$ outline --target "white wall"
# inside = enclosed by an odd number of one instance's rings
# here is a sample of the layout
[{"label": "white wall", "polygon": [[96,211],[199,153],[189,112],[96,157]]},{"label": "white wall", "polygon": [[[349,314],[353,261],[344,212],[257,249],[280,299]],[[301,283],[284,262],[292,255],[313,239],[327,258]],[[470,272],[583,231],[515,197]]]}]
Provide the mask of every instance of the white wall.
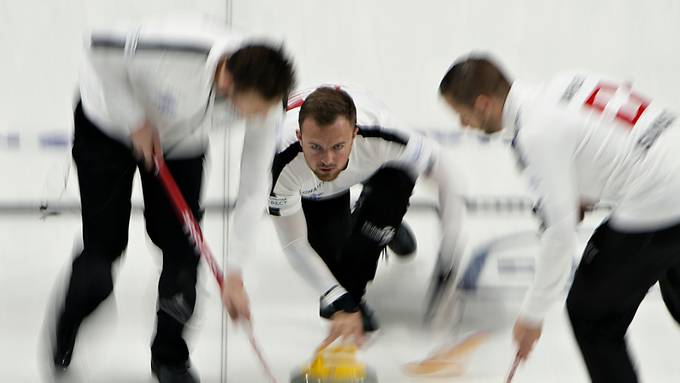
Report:
[{"label": "white wall", "polygon": [[412,1],[376,0],[286,0],[233,0],[233,26],[281,36],[295,54],[302,82],[310,84],[336,79],[358,83],[374,91],[404,118],[417,127],[440,127],[452,126],[453,121],[442,108],[437,96],[437,87],[443,74],[455,58],[472,50],[492,52],[506,65],[511,75],[531,79],[540,79],[559,71],[580,68],[634,79],[649,94],[666,99],[680,107],[676,89],[680,89],[680,55],[676,38],[680,35],[680,2],[673,0],[652,0],[641,2],[626,0],[512,0],[434,0]]},{"label": "white wall", "polygon": [[[455,57],[473,50],[491,51],[504,62],[513,76],[538,79],[565,69],[583,68],[633,79],[649,94],[663,98],[680,107],[675,89],[680,89],[680,77],[675,69],[680,66],[676,40],[680,33],[680,2],[672,0],[649,0],[644,3],[618,0],[574,0],[570,1],[522,0],[509,1],[485,0],[427,0],[422,2],[385,0],[290,0],[233,0],[233,24],[242,29],[283,38],[295,57],[302,85],[334,80],[361,84],[382,97],[398,114],[419,127],[449,127],[453,120],[442,108],[435,90],[443,73]],[[146,0],[142,1],[28,0],[4,0],[0,5],[0,44],[3,59],[0,64],[0,133],[18,127],[29,129],[52,129],[70,125],[70,106],[79,63],[82,31],[88,26],[127,19],[136,20],[162,12],[204,12],[220,18],[227,17],[227,0]]]},{"label": "white wall", "polygon": [[[512,76],[539,80],[562,70],[577,69],[593,70],[634,80],[644,93],[663,99],[680,110],[680,102],[674,90],[680,89],[680,60],[676,40],[680,33],[680,2],[672,0],[650,0],[643,3],[624,0],[575,0],[569,1],[535,0],[428,0],[424,1],[364,0],[232,0],[232,23],[237,28],[282,39],[296,60],[301,87],[331,81],[362,85],[381,97],[396,114],[416,128],[452,132],[459,127],[456,118],[444,108],[436,92],[442,75],[456,57],[474,50],[491,52],[503,62]],[[79,62],[82,31],[89,25],[103,24],[122,19],[136,20],[159,13],[196,11],[226,18],[228,5],[226,0],[180,0],[108,1],[62,0],[58,1],[4,0],[0,5],[0,44],[3,53],[0,68],[0,178],[10,179],[0,189],[0,202],[44,194],[45,177],[53,177],[67,153],[59,149],[22,159],[15,154],[28,148],[37,148],[35,136],[47,131],[69,131],[71,124],[71,106]],[[463,150],[454,148],[469,176],[472,194],[491,194],[523,192],[522,183],[515,178],[512,160],[499,145],[490,147],[467,144]],[[209,198],[222,200],[222,154],[218,144],[212,152]],[[19,149],[7,148],[6,133],[19,131],[24,136]]]}]

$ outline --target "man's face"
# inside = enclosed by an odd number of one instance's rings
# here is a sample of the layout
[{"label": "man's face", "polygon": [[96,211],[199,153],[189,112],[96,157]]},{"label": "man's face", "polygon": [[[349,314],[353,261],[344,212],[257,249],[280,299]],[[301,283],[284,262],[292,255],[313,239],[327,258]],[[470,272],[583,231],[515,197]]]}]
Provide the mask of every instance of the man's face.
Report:
[{"label": "man's face", "polygon": [[301,128],[297,133],[298,139],[302,147],[305,160],[310,168],[321,181],[331,181],[337,178],[342,171],[347,166],[353,142],[357,130],[346,117],[338,116],[334,122],[326,126],[321,126],[311,117],[305,119],[302,124]]},{"label": "man's face", "polygon": [[479,96],[472,107],[457,102],[448,97],[444,97],[447,104],[450,107],[458,114],[460,121],[461,127],[468,127],[479,130],[487,134],[499,132],[502,128],[502,110],[503,106],[494,98],[486,96]]}]

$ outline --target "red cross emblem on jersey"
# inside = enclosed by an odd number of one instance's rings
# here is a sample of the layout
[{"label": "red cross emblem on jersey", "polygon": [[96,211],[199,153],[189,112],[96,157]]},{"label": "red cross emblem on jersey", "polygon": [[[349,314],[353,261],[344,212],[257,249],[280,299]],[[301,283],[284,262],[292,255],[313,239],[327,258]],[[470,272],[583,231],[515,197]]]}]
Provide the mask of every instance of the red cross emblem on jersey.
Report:
[{"label": "red cross emblem on jersey", "polygon": [[[627,99],[620,107],[615,116],[619,120],[628,124],[632,128],[639,119],[649,105],[649,101],[633,93],[628,92]],[[620,87],[615,85],[605,84],[599,84],[593,91],[584,104],[601,112],[603,112],[619,90],[625,88],[630,88],[625,85]]]}]

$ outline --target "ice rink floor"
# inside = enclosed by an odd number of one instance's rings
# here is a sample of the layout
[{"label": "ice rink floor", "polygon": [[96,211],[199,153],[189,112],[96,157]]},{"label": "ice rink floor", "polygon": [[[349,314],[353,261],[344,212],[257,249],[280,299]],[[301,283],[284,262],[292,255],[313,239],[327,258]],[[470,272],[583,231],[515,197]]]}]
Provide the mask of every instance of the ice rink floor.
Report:
[{"label": "ice rink floor", "polygon": [[[393,256],[381,263],[376,280],[369,288],[368,300],[382,326],[382,333],[358,356],[376,371],[380,382],[448,382],[501,383],[514,356],[509,332],[522,295],[515,276],[511,278],[515,286],[503,287],[503,281],[481,278],[478,291],[465,293],[449,318],[434,329],[424,327],[421,322],[425,293],[433,261],[437,232],[436,217],[432,211],[416,210],[407,215],[419,242],[419,253],[409,262],[399,261]],[[31,214],[10,214],[0,218],[0,248],[2,263],[0,270],[0,369],[3,382],[51,382],[45,351],[45,323],[72,256],[73,244],[80,230],[78,214],[64,214],[43,219]],[[97,383],[112,382],[153,383],[149,367],[149,345],[154,326],[156,285],[160,267],[159,253],[146,237],[141,214],[133,214],[128,251],[119,264],[114,297],[105,303],[81,330],[69,373],[58,381]],[[325,325],[318,317],[318,297],[295,273],[281,252],[271,223],[264,224],[258,256],[246,263],[246,283],[253,305],[255,332],[279,382],[288,382],[292,371],[306,362],[325,335]],[[199,301],[189,334],[193,362],[203,382],[266,382],[265,378],[242,330],[229,324],[225,334],[222,329],[223,314],[216,286],[204,267],[199,284]],[[655,288],[642,305],[629,333],[630,344],[639,366],[643,383],[680,382],[680,371],[676,351],[680,349],[680,332],[665,309]],[[588,382],[563,309],[561,305],[553,309],[546,323],[543,337],[528,363],[520,367],[514,381],[519,382]],[[416,378],[404,375],[403,364],[421,359],[438,346],[445,345],[475,330],[491,330],[491,336],[469,358],[463,375],[443,378]],[[508,237],[532,229],[533,223],[528,214],[471,216],[466,226],[469,234],[468,258],[490,238]],[[203,226],[208,242],[216,254],[222,254],[222,214],[208,210]],[[491,253],[533,255],[534,243],[513,244],[501,248],[492,248]],[[598,221],[590,220],[585,225],[592,228]],[[226,336],[226,349],[221,340]]]}]

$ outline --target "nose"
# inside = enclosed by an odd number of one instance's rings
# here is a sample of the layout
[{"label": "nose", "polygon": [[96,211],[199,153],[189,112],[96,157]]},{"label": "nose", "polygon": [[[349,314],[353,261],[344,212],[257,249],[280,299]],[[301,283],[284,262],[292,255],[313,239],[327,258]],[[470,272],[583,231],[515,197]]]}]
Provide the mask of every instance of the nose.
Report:
[{"label": "nose", "polygon": [[322,156],[322,162],[325,164],[332,164],[334,160],[335,155],[332,150],[325,150]]}]

